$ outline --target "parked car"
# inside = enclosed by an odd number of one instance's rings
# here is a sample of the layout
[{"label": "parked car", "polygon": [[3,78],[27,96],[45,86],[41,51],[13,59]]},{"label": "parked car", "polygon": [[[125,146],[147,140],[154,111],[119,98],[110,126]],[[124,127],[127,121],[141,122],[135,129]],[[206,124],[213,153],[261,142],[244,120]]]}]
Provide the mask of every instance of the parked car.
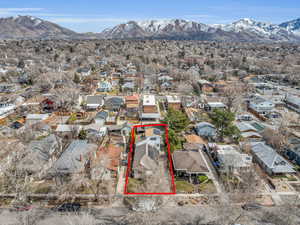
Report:
[{"label": "parked car", "polygon": [[81,206],[81,204],[79,203],[63,203],[63,204],[57,207],[53,208],[53,210],[61,212],[78,212],[80,210]]},{"label": "parked car", "polygon": [[247,203],[249,204],[245,204],[240,207],[244,210],[248,210],[247,211],[260,209],[262,206],[260,204],[252,203]]}]

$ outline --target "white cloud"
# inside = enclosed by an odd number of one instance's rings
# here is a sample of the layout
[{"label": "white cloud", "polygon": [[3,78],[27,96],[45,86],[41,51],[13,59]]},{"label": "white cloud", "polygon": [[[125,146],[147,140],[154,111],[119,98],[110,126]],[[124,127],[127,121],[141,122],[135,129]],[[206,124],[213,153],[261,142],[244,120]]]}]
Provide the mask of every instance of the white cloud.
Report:
[{"label": "white cloud", "polygon": [[0,15],[3,16],[12,16],[18,14],[22,14],[38,12],[44,10],[43,8],[0,8]]}]

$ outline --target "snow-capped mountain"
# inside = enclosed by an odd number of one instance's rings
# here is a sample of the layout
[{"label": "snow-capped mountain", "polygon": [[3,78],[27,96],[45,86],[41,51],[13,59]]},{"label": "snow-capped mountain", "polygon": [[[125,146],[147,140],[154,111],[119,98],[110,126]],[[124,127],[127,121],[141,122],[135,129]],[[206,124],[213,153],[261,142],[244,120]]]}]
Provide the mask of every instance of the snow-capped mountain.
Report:
[{"label": "snow-capped mountain", "polygon": [[137,23],[141,28],[150,33],[154,33],[175,32],[180,32],[184,31],[187,32],[191,31],[192,32],[199,31],[203,31],[207,32],[210,27],[204,24],[194,22],[180,19],[174,19],[170,20],[150,20],[138,22]]},{"label": "snow-capped mountain", "polygon": [[137,22],[133,21],[129,21],[128,23],[122,24],[116,26],[111,29],[105,29],[101,34],[103,37],[108,38],[115,39],[115,38],[119,39],[136,38],[144,38],[150,36],[150,34],[138,25]]},{"label": "snow-capped mountain", "polygon": [[[208,40],[237,41],[300,41],[300,29],[299,30],[299,36],[290,25],[288,29],[283,26],[269,23],[256,21],[251,19],[244,18],[230,24],[208,25],[201,23],[181,19],[161,20],[151,20],[135,22],[131,21],[127,23],[121,24],[111,29],[107,29],[102,33],[104,38],[151,38],[155,39],[159,38],[174,39]],[[298,24],[300,28],[300,19]]]},{"label": "snow-capped mountain", "polygon": [[265,22],[261,22],[253,20],[248,18],[244,18],[230,24],[220,25],[213,25],[213,27],[221,29],[225,31],[239,33],[244,32],[250,34],[254,34],[265,39],[284,41],[289,41],[294,39],[295,38],[292,33],[291,33],[286,29],[283,28],[278,25]]},{"label": "snow-capped mountain", "polygon": [[70,30],[62,27],[58,25],[38,18],[31,16],[15,16],[17,17],[0,18],[0,39],[50,39],[48,38],[57,39],[61,39],[74,37],[79,35],[75,32]]},{"label": "snow-capped mountain", "polygon": [[51,22],[30,16],[15,16],[17,17],[0,18],[0,39],[160,39],[183,40],[225,41],[248,42],[270,42],[274,41],[278,42],[282,41],[287,42],[300,42],[300,18],[295,20],[289,21],[278,25],[270,23],[256,21],[248,18],[242,19],[229,24],[209,25],[197,22],[180,19],[158,20],[136,21],[130,21],[105,30],[100,33],[90,33],[80,34]]},{"label": "snow-capped mountain", "polygon": [[290,21],[282,23],[279,26],[284,29],[285,29],[290,32],[294,34],[295,35],[296,35],[300,36],[300,18]]}]

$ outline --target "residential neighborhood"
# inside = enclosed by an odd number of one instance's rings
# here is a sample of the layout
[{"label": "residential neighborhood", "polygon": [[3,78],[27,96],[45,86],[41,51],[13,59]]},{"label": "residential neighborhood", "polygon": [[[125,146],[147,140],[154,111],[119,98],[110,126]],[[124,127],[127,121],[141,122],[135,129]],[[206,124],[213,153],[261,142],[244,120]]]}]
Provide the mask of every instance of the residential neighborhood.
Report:
[{"label": "residential neighborhood", "polygon": [[[135,212],[148,214],[162,210],[186,213],[195,210],[215,209],[221,214],[231,206],[241,212],[236,222],[227,224],[244,224],[241,218],[252,210],[245,209],[250,204],[265,210],[279,210],[288,206],[295,209],[300,205],[300,114],[299,47],[295,44],[270,44],[201,42],[168,40],[93,40],[24,40],[0,41],[0,207],[7,209],[35,209],[55,210],[65,204],[82,208],[82,212],[92,210],[95,215],[106,213]],[[110,223],[115,224],[133,224],[132,219],[127,223]],[[218,223],[197,223],[202,224],[224,224]]]}]

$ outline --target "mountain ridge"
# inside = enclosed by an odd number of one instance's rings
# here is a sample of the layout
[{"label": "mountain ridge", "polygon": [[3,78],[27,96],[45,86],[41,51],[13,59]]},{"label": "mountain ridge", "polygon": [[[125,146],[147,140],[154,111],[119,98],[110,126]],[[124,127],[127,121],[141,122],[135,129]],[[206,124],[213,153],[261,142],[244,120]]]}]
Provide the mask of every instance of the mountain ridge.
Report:
[{"label": "mountain ridge", "polygon": [[257,21],[249,18],[244,18],[233,22],[229,24],[218,24],[210,25],[198,22],[181,19],[147,20],[143,21],[130,21],[116,25],[112,28],[108,28],[99,33],[79,33],[63,27],[52,22],[31,16],[16,16],[14,17],[0,18],[0,39],[159,39],[182,40],[228,41],[259,42],[300,42],[300,19],[291,20],[280,24],[275,24]]}]

